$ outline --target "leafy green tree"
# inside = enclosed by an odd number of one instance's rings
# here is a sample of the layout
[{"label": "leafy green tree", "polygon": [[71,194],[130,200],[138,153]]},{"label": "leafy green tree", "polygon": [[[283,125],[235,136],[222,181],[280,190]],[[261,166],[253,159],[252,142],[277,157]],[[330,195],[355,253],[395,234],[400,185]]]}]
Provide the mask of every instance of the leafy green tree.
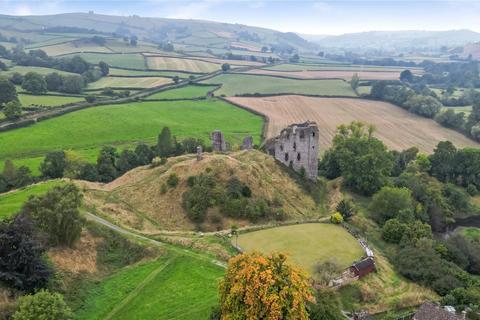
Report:
[{"label": "leafy green tree", "polygon": [[406,69],[407,70],[402,71],[400,75],[400,80],[403,82],[413,83],[414,78],[413,74],[410,70]]},{"label": "leafy green tree", "polygon": [[78,75],[68,75],[63,77],[63,81],[62,86],[58,89],[62,92],[75,94],[82,93],[83,90],[85,86],[85,83],[84,78]]},{"label": "leafy green tree", "polygon": [[58,178],[62,178],[64,175],[64,171],[66,167],[66,157],[64,151],[54,151],[56,152],[51,152],[46,155],[44,160],[39,167],[43,177],[55,179]]},{"label": "leafy green tree", "polygon": [[192,179],[194,180],[193,185],[190,189],[183,193],[182,198],[182,204],[186,211],[189,218],[196,222],[202,222],[206,216],[208,208],[212,207],[216,202],[216,195],[215,188],[216,184],[214,179],[210,175],[202,174]]},{"label": "leafy green tree", "polygon": [[59,74],[55,72],[47,75],[45,77],[46,84],[49,91],[59,91],[59,90],[63,83],[63,77]]},{"label": "leafy green tree", "polygon": [[386,241],[390,243],[394,243],[399,244],[402,239],[405,233],[407,228],[407,224],[400,222],[398,219],[394,218],[393,219],[389,219],[384,225],[382,229],[382,238]]},{"label": "leafy green tree", "polygon": [[82,228],[84,224],[84,219],[80,214],[79,208],[82,202],[82,195],[79,189],[73,183],[60,186],[55,186],[44,195],[31,197],[22,207],[22,213],[31,217],[36,223],[39,229],[43,231],[47,234],[52,245],[66,245],[71,247],[80,236]]},{"label": "leafy green tree", "polygon": [[107,76],[109,73],[109,66],[106,62],[100,61],[99,63],[99,67],[101,72],[103,76]]},{"label": "leafy green tree", "polygon": [[360,79],[357,73],[355,73],[352,77],[350,83],[352,89],[353,89],[356,93],[359,85]]},{"label": "leafy green tree", "polygon": [[54,293],[45,290],[41,290],[33,295],[27,295],[20,298],[18,309],[13,316],[13,320],[34,320],[38,319],[47,320],[69,320],[73,319],[73,313],[64,301],[63,296],[58,293]]},{"label": "leafy green tree", "polygon": [[456,165],[456,160],[457,150],[455,146],[449,141],[440,141],[434,151],[434,153],[430,156],[431,168],[431,174],[438,179],[445,182],[452,181],[454,177],[454,172]]},{"label": "leafy green tree", "polygon": [[429,96],[420,95],[416,95],[409,98],[406,103],[409,107],[409,111],[429,118],[434,118],[437,113],[439,113],[443,106],[436,98]]},{"label": "leafy green tree", "polygon": [[419,151],[417,147],[411,147],[411,148],[404,150],[400,152],[395,151],[391,151],[394,156],[394,166],[392,171],[392,175],[394,176],[398,176],[406,169],[410,162],[411,162],[416,159],[416,157]]},{"label": "leafy green tree", "polygon": [[465,128],[466,123],[465,118],[465,113],[463,112],[458,112],[458,113],[450,109],[447,110],[442,112],[441,112],[435,117],[435,121],[436,121],[443,126],[454,129],[464,130]]},{"label": "leafy green tree", "polygon": [[140,144],[135,147],[135,152],[137,159],[139,165],[146,165],[151,163],[154,157],[154,153],[153,152],[149,146],[143,143]]},{"label": "leafy green tree", "polygon": [[372,137],[373,129],[371,126],[367,131],[364,125],[358,122],[353,122],[348,126],[343,125],[338,128],[337,133],[333,140],[332,152],[336,162],[344,179],[345,184],[350,187],[355,191],[364,194],[369,195],[377,191],[386,183],[386,179],[391,172],[393,165],[393,157],[388,151],[385,145],[379,139]]},{"label": "leafy green tree", "polygon": [[370,97],[374,99],[382,99],[384,96],[387,85],[386,82],[382,81],[376,81],[372,86],[370,93]]},{"label": "leafy green tree", "polygon": [[341,312],[340,305],[338,298],[334,291],[327,289],[318,290],[315,296],[316,303],[309,304],[309,312],[308,310],[310,320],[339,320],[344,318]]},{"label": "leafy green tree", "polygon": [[231,64],[225,63],[221,66],[222,71],[226,72],[226,71],[230,70],[231,66],[229,65]]},{"label": "leafy green tree", "polygon": [[7,65],[2,61],[0,59],[0,71],[7,71],[8,69]]},{"label": "leafy green tree", "polygon": [[6,118],[10,120],[14,120],[20,118],[20,117],[22,113],[22,107],[19,101],[15,100],[14,100],[7,102],[3,110],[3,112]]},{"label": "leafy green tree", "polygon": [[52,270],[43,258],[45,249],[34,237],[35,232],[33,224],[29,218],[23,214],[19,214],[12,220],[8,220],[0,221],[0,261],[0,281],[10,287],[28,292],[32,292],[40,288],[44,288],[52,274]]},{"label": "leafy green tree", "polygon": [[293,319],[308,320],[307,304],[314,301],[306,275],[300,270],[289,265],[285,255],[276,253],[269,256],[264,256],[258,253],[238,255],[230,260],[226,274],[220,285],[220,302],[222,314],[222,319]]},{"label": "leafy green tree", "polygon": [[121,151],[120,155],[116,161],[116,169],[117,167],[119,173],[122,174],[138,166],[138,159],[136,153],[130,150],[126,150]]},{"label": "leafy green tree", "polygon": [[15,186],[15,182],[17,173],[17,171],[12,161],[8,159],[6,161],[5,159],[2,175],[9,189]]},{"label": "leafy green tree", "polygon": [[41,94],[47,92],[47,84],[43,76],[37,73],[33,72],[28,72],[24,77],[23,83],[22,84],[22,88],[25,90],[34,94]]},{"label": "leafy green tree", "polygon": [[80,174],[78,175],[78,179],[80,179],[88,181],[97,181],[98,179],[98,174],[96,166],[90,163],[86,163],[81,167]]},{"label": "leafy green tree", "polygon": [[0,77],[0,107],[5,104],[11,101],[18,100],[16,89],[12,82],[11,82],[7,79],[3,77]]},{"label": "leafy green tree", "polygon": [[[383,187],[380,191],[373,196],[369,209],[376,221],[382,225],[388,220],[395,218],[399,219],[403,218],[406,213],[413,213],[414,207],[414,203],[411,192],[408,188],[387,187]],[[409,221],[401,221],[405,223]]]},{"label": "leafy green tree", "polygon": [[164,127],[158,137],[157,146],[157,148],[158,156],[163,157],[167,157],[172,155],[174,151],[173,139],[172,138],[170,130],[168,127]]},{"label": "leafy green tree", "polygon": [[31,171],[28,167],[24,166],[20,166],[16,171],[15,182],[14,182],[16,187],[19,188],[23,187],[30,184],[34,181]]},{"label": "leafy green tree", "polygon": [[16,72],[11,75],[10,80],[13,84],[17,85],[21,85],[23,83],[24,77],[21,73],[17,72]]},{"label": "leafy green tree", "polygon": [[429,159],[427,155],[422,153],[418,153],[415,160],[415,163],[418,167],[420,171],[426,172],[430,171],[431,167],[431,164]]},{"label": "leafy green tree", "polygon": [[343,217],[339,212],[335,212],[335,213],[331,215],[330,220],[333,224],[339,224],[343,222],[344,221]]},{"label": "leafy green tree", "polygon": [[99,155],[97,159],[97,165],[98,181],[106,183],[113,181],[118,175],[117,169],[115,166],[116,160],[118,156],[116,149],[112,147],[106,146],[101,149],[101,150]]}]

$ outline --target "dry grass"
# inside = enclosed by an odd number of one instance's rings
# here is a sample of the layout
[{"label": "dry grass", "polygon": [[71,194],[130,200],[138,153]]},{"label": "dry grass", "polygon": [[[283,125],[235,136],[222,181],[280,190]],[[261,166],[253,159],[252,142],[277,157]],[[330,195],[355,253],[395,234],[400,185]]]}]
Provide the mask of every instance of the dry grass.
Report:
[{"label": "dry grass", "polygon": [[244,49],[251,51],[261,51],[261,46],[247,43],[243,42],[231,42],[230,44],[232,47]]},{"label": "dry grass", "polygon": [[103,46],[96,45],[92,43],[83,43],[79,44],[74,42],[65,43],[49,46],[44,47],[40,48],[50,56],[55,56],[69,54],[74,53],[91,52],[95,52],[110,53],[113,51],[108,48]]},{"label": "dry grass", "polygon": [[327,79],[336,78],[340,79],[351,80],[352,76],[356,73],[362,80],[398,80],[400,76],[400,72],[394,71],[333,71],[329,70],[323,71],[279,71],[260,69],[253,70],[247,71],[244,73],[253,74],[262,74],[276,76],[291,77],[301,79]]},{"label": "dry grass", "polygon": [[191,59],[178,58],[155,56],[149,56],[145,59],[147,60],[147,64],[150,69],[165,70],[179,70],[192,72],[207,73],[215,71],[220,70],[220,65],[210,62]]},{"label": "dry grass", "polygon": [[449,140],[458,147],[479,147],[480,144],[455,131],[442,127],[434,121],[408,112],[399,107],[383,102],[359,99],[337,98],[320,98],[289,95],[257,98],[235,97],[227,98],[232,102],[242,105],[266,115],[269,121],[267,132],[267,137],[276,136],[283,128],[292,123],[297,123],[312,120],[318,123],[320,131],[320,150],[324,150],[330,147],[337,127],[341,124],[347,124],[354,120],[375,125],[376,129],[375,135],[385,143],[390,149],[401,150],[414,146],[427,153],[431,153],[439,141]]},{"label": "dry grass", "polygon": [[172,82],[171,78],[155,77],[131,77],[133,78],[125,77],[116,77],[110,76],[108,77],[103,77],[97,81],[89,84],[87,89],[97,89],[110,87],[119,88],[151,88],[167,84]]},{"label": "dry grass", "polygon": [[231,60],[214,58],[203,57],[197,59],[200,60],[218,64],[228,63],[228,64],[236,66],[262,66],[266,64],[259,62],[255,61],[243,60]]},{"label": "dry grass", "polygon": [[[250,186],[254,197],[261,197],[272,200],[276,198],[287,215],[293,218],[320,216],[320,213],[314,200],[302,190],[274,160],[266,154],[256,151],[242,151],[229,154],[205,154],[203,160],[198,162],[193,155],[170,158],[167,164],[156,168],[144,167],[137,168],[107,185],[79,182],[86,191],[86,202],[117,221],[121,225],[148,233],[161,230],[195,230],[196,226],[188,219],[182,206],[182,194],[188,189],[187,182],[187,177],[203,173],[208,167],[219,181],[227,181],[230,177],[235,176]],[[215,231],[220,228],[227,228],[234,220],[224,219],[219,223],[210,222],[212,216],[218,214],[215,208],[210,211],[205,223],[200,227],[207,231]],[[162,193],[162,187],[171,173],[176,173],[179,178],[179,184],[174,188],[168,188],[168,192]],[[247,225],[248,221],[234,221],[241,226]]]},{"label": "dry grass", "polygon": [[96,247],[101,239],[95,238],[87,231],[83,230],[80,239],[75,244],[74,248],[62,247],[53,247],[48,252],[48,256],[55,266],[58,269],[65,272],[80,273],[87,273],[92,274],[97,272],[97,254]]}]

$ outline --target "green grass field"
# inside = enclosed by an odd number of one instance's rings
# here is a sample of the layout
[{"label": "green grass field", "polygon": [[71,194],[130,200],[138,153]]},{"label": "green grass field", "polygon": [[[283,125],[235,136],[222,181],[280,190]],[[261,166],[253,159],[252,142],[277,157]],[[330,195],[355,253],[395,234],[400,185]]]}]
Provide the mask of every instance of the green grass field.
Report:
[{"label": "green grass field", "polygon": [[186,99],[195,98],[206,97],[207,93],[215,88],[215,86],[199,86],[191,85],[189,86],[183,87],[164,91],[157,93],[147,97],[147,99]]},{"label": "green grass field", "polygon": [[209,262],[186,256],[179,256],[173,253],[169,253],[165,256],[155,261],[126,268],[114,274],[91,289],[86,300],[81,308],[77,310],[75,319],[79,320],[86,319],[154,319],[158,320],[165,319],[208,319],[212,307],[218,302],[218,282],[225,270]]},{"label": "green grass field", "polygon": [[268,254],[274,252],[283,252],[288,254],[292,262],[300,266],[310,273],[313,273],[318,262],[323,262],[333,258],[344,268],[348,267],[352,262],[361,258],[363,254],[363,250],[354,237],[341,227],[333,224],[315,223],[284,226],[241,234],[238,238],[238,245],[247,252],[255,250]]},{"label": "green grass field", "polygon": [[[37,159],[49,151],[72,149],[80,151],[86,150],[96,158],[96,150],[103,145],[119,145],[126,146],[142,141],[154,143],[159,133],[164,126],[169,126],[173,134],[180,139],[187,137],[197,137],[209,141],[209,134],[217,128],[223,131],[227,140],[233,143],[239,143],[247,135],[253,135],[255,143],[259,143],[262,124],[262,118],[220,100],[210,99],[201,101],[147,102],[140,102],[125,104],[104,106],[82,110],[40,122],[31,126],[0,133],[0,161],[7,159],[17,160],[33,158]],[[26,161],[33,165],[35,162]]]},{"label": "green grass field", "polygon": [[58,96],[41,95],[19,94],[18,96],[20,101],[23,106],[29,106],[36,105],[48,107],[52,107],[59,106],[71,103],[85,101],[85,99],[80,97]]},{"label": "green grass field", "polygon": [[45,75],[56,72],[57,73],[63,75],[74,75],[74,73],[71,73],[51,68],[38,67],[28,66],[15,66],[11,68],[10,67],[8,71],[0,72],[0,75],[4,75],[9,76],[17,72],[24,75],[25,74],[29,72],[33,72]]},{"label": "green grass field", "polygon": [[45,193],[53,187],[65,183],[60,180],[50,180],[48,181],[28,186],[22,189],[16,190],[8,193],[0,194],[0,221],[4,219],[8,218],[12,216],[19,211],[23,204],[30,196],[35,195],[40,195]]},{"label": "green grass field", "polygon": [[324,95],[331,96],[355,96],[355,94],[347,82],[340,80],[306,80],[288,79],[276,77],[238,74],[223,74],[207,80],[202,83],[215,84],[222,84],[221,88],[214,93],[220,95],[232,96],[240,94],[254,93],[269,94],[283,93],[304,94]]},{"label": "green grass field", "polygon": [[452,110],[457,113],[462,112],[464,112],[467,116],[471,113],[472,109],[472,106],[465,106],[461,107],[444,107],[444,109],[447,109]]},{"label": "green grass field", "polygon": [[470,227],[463,227],[459,229],[459,233],[473,240],[480,241],[480,228]]},{"label": "green grass field", "polygon": [[97,81],[89,84],[87,89],[100,89],[109,87],[118,88],[150,88],[159,86],[167,84],[172,82],[171,78],[155,77],[114,77],[110,76],[108,77],[103,77]]},{"label": "green grass field", "polygon": [[91,63],[97,64],[101,61],[103,61],[114,67],[118,67],[138,69],[145,69],[145,62],[143,56],[139,54],[110,54],[88,53],[81,53],[79,54],[75,54],[65,55],[65,57],[72,57],[77,55],[83,58],[87,61]]}]

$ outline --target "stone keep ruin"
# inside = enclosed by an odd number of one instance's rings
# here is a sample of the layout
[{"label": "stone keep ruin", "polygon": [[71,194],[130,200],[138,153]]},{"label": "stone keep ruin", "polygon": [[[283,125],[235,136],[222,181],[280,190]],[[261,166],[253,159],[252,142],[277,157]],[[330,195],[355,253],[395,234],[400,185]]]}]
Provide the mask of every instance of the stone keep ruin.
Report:
[{"label": "stone keep ruin", "polygon": [[268,141],[266,145],[266,149],[269,154],[275,157],[275,159],[287,166],[291,167],[298,173],[305,169],[305,176],[309,179],[316,180],[318,174],[319,132],[316,122],[307,122],[299,124],[293,124],[284,129],[280,133],[280,135]]}]

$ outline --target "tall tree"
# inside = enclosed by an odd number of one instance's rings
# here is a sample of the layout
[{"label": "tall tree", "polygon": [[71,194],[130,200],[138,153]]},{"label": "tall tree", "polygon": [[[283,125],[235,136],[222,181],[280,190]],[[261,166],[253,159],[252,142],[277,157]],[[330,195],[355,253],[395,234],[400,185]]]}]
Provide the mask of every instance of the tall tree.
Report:
[{"label": "tall tree", "polygon": [[5,180],[7,184],[10,188],[15,186],[16,172],[17,174],[16,169],[12,161],[8,159],[4,162],[4,166],[3,170],[2,175]]},{"label": "tall tree", "polygon": [[13,100],[17,100],[17,93],[15,87],[12,82],[11,82],[7,79],[3,77],[0,77],[0,107],[8,102]]},{"label": "tall tree", "polygon": [[65,303],[62,295],[44,290],[41,290],[33,295],[22,296],[19,300],[19,304],[18,309],[13,316],[13,320],[31,320],[35,319],[52,320],[69,320],[73,319],[73,313],[66,303]]},{"label": "tall tree", "polygon": [[50,91],[58,91],[62,85],[63,83],[63,77],[56,72],[52,73],[51,73],[45,76],[45,80],[47,85],[47,89]]},{"label": "tall tree", "polygon": [[404,82],[412,83],[414,78],[413,75],[413,74],[409,69],[402,71],[400,75],[400,79],[403,83]]},{"label": "tall tree", "polygon": [[19,101],[17,100],[14,100],[7,102],[3,110],[3,112],[6,118],[10,120],[14,120],[19,118],[22,114],[22,107]]},{"label": "tall tree", "polygon": [[162,157],[167,157],[171,155],[174,151],[173,139],[171,135],[170,129],[168,127],[164,127],[158,137],[157,146],[157,151],[159,156]]},{"label": "tall tree", "polygon": [[0,281],[11,287],[29,292],[32,292],[37,289],[45,287],[49,279],[52,274],[52,270],[44,260],[43,257],[45,250],[34,237],[34,229],[33,224],[27,216],[19,214],[12,220],[0,221],[0,261]]},{"label": "tall tree", "polygon": [[99,67],[101,72],[103,76],[107,76],[109,73],[109,66],[106,62],[102,61],[99,62]]},{"label": "tall tree", "polygon": [[110,182],[114,180],[118,175],[116,166],[115,166],[118,155],[116,149],[112,147],[106,146],[101,149],[101,150],[99,155],[97,159],[97,166],[98,180],[102,182]]},{"label": "tall tree", "polygon": [[359,85],[359,83],[360,79],[357,73],[355,73],[352,77],[350,83],[352,89],[353,89],[356,93]]},{"label": "tall tree", "polygon": [[354,191],[368,195],[372,194],[377,191],[386,183],[386,179],[390,174],[393,167],[393,156],[388,151],[385,145],[379,140],[373,137],[374,127],[367,128],[361,123],[357,122],[353,122],[347,126],[343,125],[338,128],[337,133],[333,140],[333,146],[331,152],[338,166],[346,184],[351,187]]},{"label": "tall tree", "polygon": [[264,256],[258,253],[242,254],[230,259],[226,274],[220,285],[220,292],[222,319],[293,319],[304,320],[308,319],[307,303],[314,301],[307,277],[302,271],[289,265],[286,260],[286,256],[282,254],[273,254],[269,256]]},{"label": "tall tree", "polygon": [[434,153],[430,156],[431,170],[431,174],[435,177],[441,181],[446,182],[452,181],[454,178],[454,173],[456,166],[456,158],[457,150],[455,146],[449,141],[440,141],[434,151]]},{"label": "tall tree", "polygon": [[61,151],[54,151],[56,152],[51,152],[47,154],[43,162],[41,163],[40,168],[43,177],[55,179],[57,178],[61,178],[64,176],[64,172],[66,165],[66,161],[65,152]]},{"label": "tall tree", "polygon": [[22,84],[22,88],[25,90],[34,94],[41,94],[47,92],[47,84],[43,76],[37,73],[33,72],[28,72],[24,77],[23,83]]},{"label": "tall tree", "polygon": [[22,213],[31,217],[36,223],[39,228],[47,234],[52,245],[63,245],[72,246],[79,237],[84,224],[84,220],[79,211],[82,200],[82,195],[77,187],[73,183],[60,186],[56,186],[49,191],[45,195],[32,197],[22,206]]}]

